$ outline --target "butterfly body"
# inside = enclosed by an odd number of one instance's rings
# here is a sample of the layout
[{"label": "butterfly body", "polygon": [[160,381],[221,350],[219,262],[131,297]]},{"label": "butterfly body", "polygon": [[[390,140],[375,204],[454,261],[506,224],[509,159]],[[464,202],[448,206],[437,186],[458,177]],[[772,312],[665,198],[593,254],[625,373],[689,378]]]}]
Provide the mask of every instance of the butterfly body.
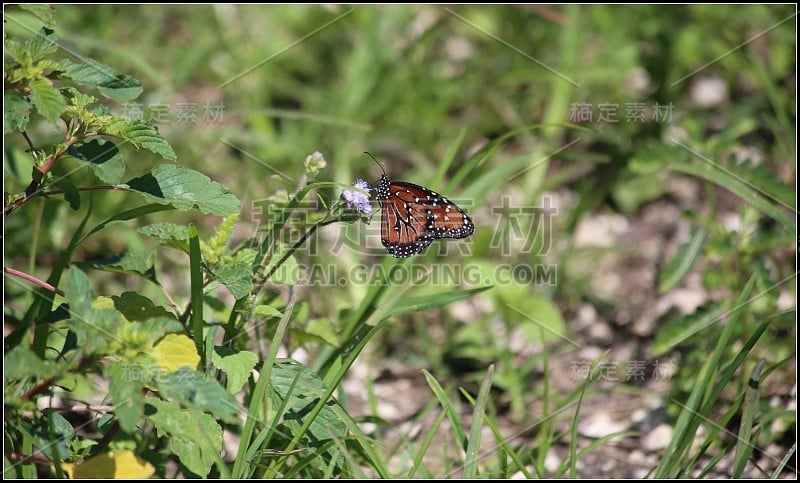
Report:
[{"label": "butterfly body", "polygon": [[381,209],[381,235],[382,243],[389,253],[396,258],[403,258],[420,253],[436,239],[445,238],[464,238],[474,233],[474,224],[466,213],[445,197],[422,186],[405,182],[391,182],[384,173],[375,189],[375,198],[379,201]]}]

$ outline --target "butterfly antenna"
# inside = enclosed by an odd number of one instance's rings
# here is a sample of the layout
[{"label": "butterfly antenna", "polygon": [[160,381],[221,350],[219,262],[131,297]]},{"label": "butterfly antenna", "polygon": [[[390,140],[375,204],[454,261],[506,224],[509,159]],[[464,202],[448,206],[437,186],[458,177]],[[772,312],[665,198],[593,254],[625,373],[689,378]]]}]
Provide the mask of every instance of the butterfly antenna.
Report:
[{"label": "butterfly antenna", "polygon": [[364,154],[366,154],[374,160],[382,170],[383,174],[386,175],[386,172],[382,164],[379,162],[377,160],[371,153],[365,151]]}]

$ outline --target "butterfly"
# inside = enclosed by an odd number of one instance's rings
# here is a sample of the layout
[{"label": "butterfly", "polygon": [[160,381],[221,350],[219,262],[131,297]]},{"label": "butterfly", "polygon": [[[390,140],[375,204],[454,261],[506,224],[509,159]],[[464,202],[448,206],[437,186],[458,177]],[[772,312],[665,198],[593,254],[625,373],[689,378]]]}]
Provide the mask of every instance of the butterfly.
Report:
[{"label": "butterfly", "polygon": [[475,228],[473,222],[465,212],[445,197],[427,188],[407,182],[391,182],[384,171],[376,186],[374,198],[378,201],[381,209],[381,241],[389,253],[396,258],[404,258],[420,253],[436,239],[445,238],[462,238],[472,235]]}]

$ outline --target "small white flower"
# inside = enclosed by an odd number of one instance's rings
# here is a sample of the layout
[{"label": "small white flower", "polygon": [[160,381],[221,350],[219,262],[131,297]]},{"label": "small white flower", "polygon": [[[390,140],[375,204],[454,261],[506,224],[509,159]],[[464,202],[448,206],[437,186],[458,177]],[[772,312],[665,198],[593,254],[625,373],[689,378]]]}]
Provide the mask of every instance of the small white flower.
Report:
[{"label": "small white flower", "polygon": [[[370,214],[372,210],[369,197],[362,192],[356,190],[344,189],[342,195],[346,203],[346,207],[349,209],[354,209],[361,213]],[[366,191],[370,190],[369,186],[363,179],[358,179],[354,184],[355,187]]]}]

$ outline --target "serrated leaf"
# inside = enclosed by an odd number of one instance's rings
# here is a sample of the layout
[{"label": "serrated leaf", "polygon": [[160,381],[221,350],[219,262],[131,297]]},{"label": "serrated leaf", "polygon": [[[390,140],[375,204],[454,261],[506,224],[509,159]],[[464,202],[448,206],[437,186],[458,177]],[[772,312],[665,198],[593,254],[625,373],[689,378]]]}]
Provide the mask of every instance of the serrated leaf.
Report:
[{"label": "serrated leaf", "polygon": [[176,160],[177,157],[174,151],[167,141],[159,134],[157,130],[148,124],[141,120],[119,117],[115,117],[101,130],[101,134],[119,137],[129,142],[136,148],[144,148],[169,160]]},{"label": "serrated leaf", "polygon": [[114,256],[106,259],[93,261],[88,263],[91,267],[104,270],[113,271],[138,273],[154,283],[158,284],[154,263],[155,254],[150,250],[130,250],[126,253]]},{"label": "serrated leaf", "polygon": [[72,210],[77,211],[80,207],[81,202],[80,193],[78,190],[68,179],[64,178],[58,184],[59,188],[63,191],[64,198],[69,204]]},{"label": "serrated leaf", "polygon": [[[24,45],[11,39],[6,39],[4,43],[5,49],[5,53],[9,54],[14,60],[18,64],[26,67],[31,64],[30,54]],[[26,77],[21,69],[19,72],[19,77],[13,75],[9,77],[10,82],[14,83]]]},{"label": "serrated leaf", "polygon": [[45,27],[43,27],[38,33],[37,35],[26,41],[25,46],[29,53],[32,61],[37,61],[50,54],[54,53],[58,50],[58,46],[55,41],[54,31]]},{"label": "serrated leaf", "polygon": [[51,361],[47,361],[40,358],[32,351],[26,347],[19,345],[14,348],[5,354],[3,375],[5,381],[12,381],[30,377],[41,380],[44,380],[54,376],[58,373],[58,366]]},{"label": "serrated leaf", "polygon": [[187,367],[193,369],[197,368],[200,362],[200,358],[193,340],[183,334],[168,334],[156,344],[151,353],[156,362],[168,373],[173,373],[183,367]]},{"label": "serrated leaf", "polygon": [[116,144],[108,140],[100,139],[94,139],[86,143],[79,145],[70,147],[66,153],[72,157],[90,166],[97,177],[102,181],[114,186],[118,185],[121,178],[124,173],[125,168],[122,157]]},{"label": "serrated leaf", "polygon": [[231,424],[240,424],[238,414],[240,409],[236,400],[215,380],[184,366],[180,369],[158,380],[158,389],[163,397],[173,399],[185,407],[207,412],[216,418]]},{"label": "serrated leaf", "polygon": [[245,261],[239,261],[232,263],[227,263],[216,268],[214,274],[221,283],[225,285],[234,297],[234,298],[239,299],[248,295],[252,289],[252,264]]},{"label": "serrated leaf", "polygon": [[123,431],[130,433],[135,431],[140,419],[144,413],[144,405],[145,399],[142,391],[145,381],[145,373],[139,371],[137,365],[124,362],[113,362],[107,366],[105,374],[109,382],[109,395],[115,407],[115,415],[118,420]]},{"label": "serrated leaf", "polygon": [[241,208],[240,202],[227,188],[198,172],[177,165],[160,165],[153,170],[151,174],[130,180],[127,184],[131,189],[141,192],[145,199],[156,203],[169,204],[180,210],[184,211],[196,207],[203,213],[224,216],[239,212]]},{"label": "serrated leaf", "polygon": [[155,473],[155,467],[145,460],[136,455],[133,451],[125,450],[121,451],[112,451],[96,455],[79,464],[62,463],[62,469],[73,479],[147,479]]},{"label": "serrated leaf", "polygon": [[14,131],[20,132],[25,131],[29,120],[31,110],[33,106],[29,99],[28,99],[15,90],[7,90],[4,94],[4,132],[8,133]]},{"label": "serrated leaf", "polygon": [[86,59],[82,64],[76,64],[65,58],[60,65],[66,76],[70,78],[77,83],[96,88],[105,96],[120,102],[128,102],[138,97],[143,91],[140,82],[131,76],[119,74],[112,68],[92,59]]},{"label": "serrated leaf", "polygon": [[37,111],[49,121],[54,123],[66,109],[67,105],[63,96],[52,86],[52,82],[48,79],[44,78],[39,78],[30,81],[31,95],[32,99]]},{"label": "serrated leaf", "polygon": [[72,106],[79,110],[84,110],[98,99],[94,97],[83,93],[71,86],[68,86],[61,89],[62,94],[67,98]]},{"label": "serrated leaf", "polygon": [[689,271],[702,251],[708,231],[704,229],[697,229],[690,240],[680,246],[678,252],[674,258],[667,263],[662,271],[659,275],[659,293],[665,293],[679,284]]},{"label": "serrated leaf", "polygon": [[258,361],[258,357],[254,353],[247,351],[237,351],[224,347],[216,347],[212,357],[212,361],[213,365],[223,371],[227,377],[227,389],[229,393],[234,394],[240,391],[248,379]]},{"label": "serrated leaf", "polygon": [[709,304],[700,308],[690,315],[686,316],[681,315],[672,317],[662,324],[653,342],[652,349],[654,356],[658,357],[670,351],[675,347],[719,320],[722,313],[722,309],[720,305],[715,302]]},{"label": "serrated leaf", "polygon": [[222,429],[212,417],[199,411],[191,409],[186,410],[174,403],[166,401],[153,400],[149,403],[156,411],[147,416],[156,428],[158,437],[166,437],[172,453],[176,454],[184,466],[196,475],[203,477],[208,475],[212,466],[219,458],[222,447]]},{"label": "serrated leaf", "polygon": [[184,225],[179,225],[168,223],[157,223],[140,227],[137,231],[142,234],[159,238],[165,240],[176,240],[187,241],[189,238],[189,228]]},{"label": "serrated leaf", "polygon": [[17,4],[20,8],[29,12],[43,22],[48,27],[53,27],[55,23],[54,17],[55,13],[55,9],[53,6],[46,4]]}]

